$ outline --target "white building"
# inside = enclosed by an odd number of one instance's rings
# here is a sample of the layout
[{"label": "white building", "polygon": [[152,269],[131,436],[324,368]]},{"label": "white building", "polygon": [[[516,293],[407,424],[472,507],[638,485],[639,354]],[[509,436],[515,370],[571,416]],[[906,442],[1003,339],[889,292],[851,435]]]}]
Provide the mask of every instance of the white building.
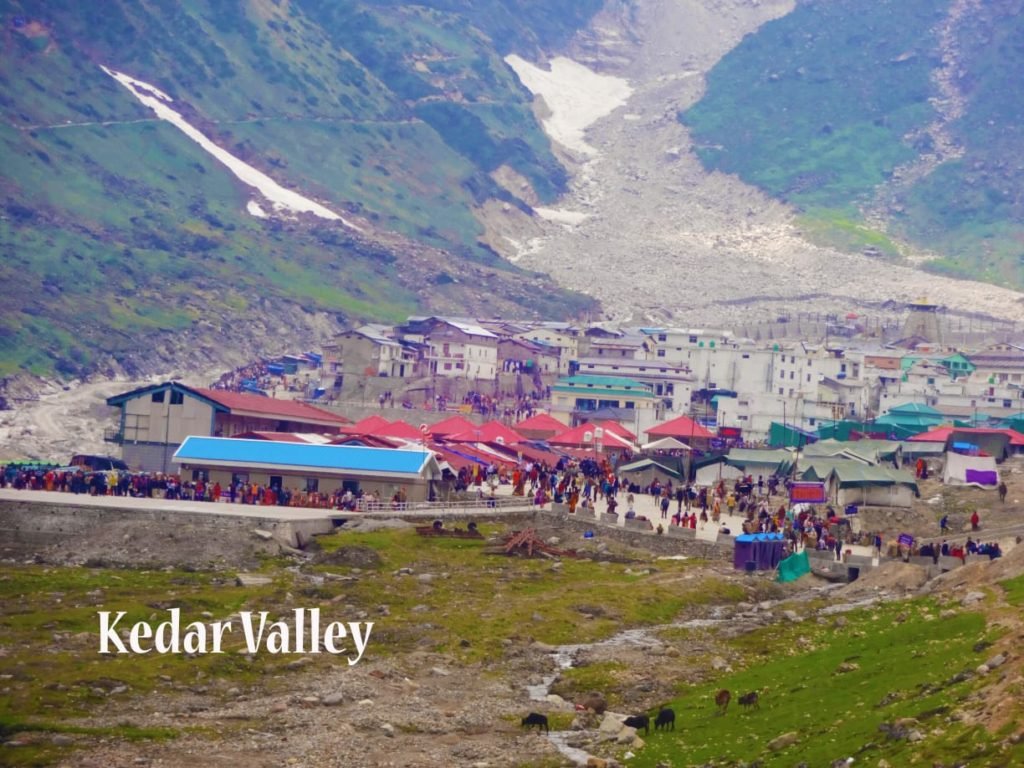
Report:
[{"label": "white building", "polygon": [[425,357],[427,373],[442,377],[490,381],[495,381],[498,369],[498,335],[471,322],[438,317],[411,318],[407,323],[396,330],[403,338],[420,342],[426,347]]}]

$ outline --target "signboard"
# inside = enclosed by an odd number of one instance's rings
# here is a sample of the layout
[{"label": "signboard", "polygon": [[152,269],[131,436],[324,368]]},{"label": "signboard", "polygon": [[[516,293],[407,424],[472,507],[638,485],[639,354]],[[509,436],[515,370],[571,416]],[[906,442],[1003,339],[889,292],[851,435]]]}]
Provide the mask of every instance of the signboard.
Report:
[{"label": "signboard", "polygon": [[825,484],[822,482],[793,482],[790,488],[790,503],[806,503],[810,504],[823,503],[827,500],[825,489]]},{"label": "signboard", "polygon": [[911,535],[906,533],[901,533],[898,538],[898,542],[900,546],[908,547],[912,547],[915,538]]}]

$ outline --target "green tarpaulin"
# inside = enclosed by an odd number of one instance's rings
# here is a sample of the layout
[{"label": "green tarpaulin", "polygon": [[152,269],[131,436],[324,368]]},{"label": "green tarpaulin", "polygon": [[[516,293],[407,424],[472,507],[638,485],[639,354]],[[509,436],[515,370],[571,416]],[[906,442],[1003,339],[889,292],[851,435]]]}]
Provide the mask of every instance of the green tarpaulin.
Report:
[{"label": "green tarpaulin", "polygon": [[811,570],[808,556],[805,550],[797,554],[794,554],[781,561],[778,566],[778,575],[777,580],[781,583],[787,583],[793,581],[810,572]]}]

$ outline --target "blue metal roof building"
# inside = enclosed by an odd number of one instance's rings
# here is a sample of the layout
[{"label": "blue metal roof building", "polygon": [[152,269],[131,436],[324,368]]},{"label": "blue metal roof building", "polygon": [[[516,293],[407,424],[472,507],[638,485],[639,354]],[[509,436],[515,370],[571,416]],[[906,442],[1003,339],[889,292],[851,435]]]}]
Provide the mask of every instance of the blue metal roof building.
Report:
[{"label": "blue metal roof building", "polygon": [[312,444],[198,436],[188,436],[176,452],[173,461],[181,465],[183,476],[189,470],[206,475],[211,482],[218,481],[223,485],[234,480],[311,491],[332,491],[340,487],[369,491],[388,498],[399,486],[410,491],[410,500],[425,500],[430,497],[432,483],[441,478],[441,470],[432,452],[423,450],[395,449],[345,445]]}]

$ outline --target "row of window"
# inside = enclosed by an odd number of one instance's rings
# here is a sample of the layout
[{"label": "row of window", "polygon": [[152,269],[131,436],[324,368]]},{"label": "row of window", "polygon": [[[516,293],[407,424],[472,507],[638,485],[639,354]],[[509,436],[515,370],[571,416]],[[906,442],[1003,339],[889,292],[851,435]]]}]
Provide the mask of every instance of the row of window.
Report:
[{"label": "row of window", "polygon": [[[179,405],[183,404],[184,396],[182,392],[172,390],[170,393],[170,405]],[[167,390],[160,390],[151,394],[151,401],[154,403],[161,403],[165,402],[165,397]]]}]

